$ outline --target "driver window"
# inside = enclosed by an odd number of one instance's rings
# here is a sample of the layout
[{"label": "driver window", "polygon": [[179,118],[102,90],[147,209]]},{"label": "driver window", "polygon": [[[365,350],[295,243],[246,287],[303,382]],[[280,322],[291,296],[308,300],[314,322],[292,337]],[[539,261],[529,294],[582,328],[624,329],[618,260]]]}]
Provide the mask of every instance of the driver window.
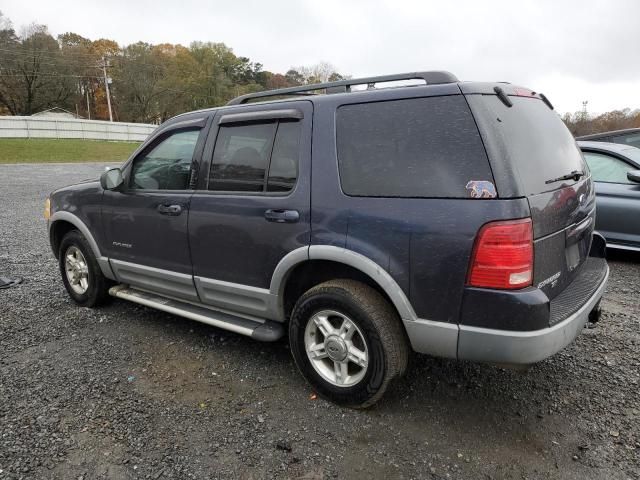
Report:
[{"label": "driver window", "polygon": [[633,168],[630,165],[618,159],[608,155],[591,152],[584,152],[585,159],[593,176],[593,180],[597,182],[618,183],[626,184],[631,183],[627,178],[627,172]]},{"label": "driver window", "polygon": [[129,185],[130,189],[155,190],[184,190],[188,188],[193,154],[200,131],[201,130],[185,130],[174,133],[167,137],[145,154],[135,159],[133,165]]}]

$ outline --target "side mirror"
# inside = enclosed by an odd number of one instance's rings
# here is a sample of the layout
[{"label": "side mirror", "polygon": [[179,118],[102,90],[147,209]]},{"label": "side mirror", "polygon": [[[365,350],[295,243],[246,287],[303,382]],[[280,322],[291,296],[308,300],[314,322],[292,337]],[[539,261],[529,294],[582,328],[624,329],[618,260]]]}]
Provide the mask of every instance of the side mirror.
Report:
[{"label": "side mirror", "polygon": [[636,183],[640,183],[640,170],[633,170],[627,172],[627,179],[631,181]]},{"label": "side mirror", "polygon": [[104,172],[100,178],[100,183],[103,189],[108,190],[115,190],[123,184],[123,180],[122,171],[118,168],[114,168]]}]

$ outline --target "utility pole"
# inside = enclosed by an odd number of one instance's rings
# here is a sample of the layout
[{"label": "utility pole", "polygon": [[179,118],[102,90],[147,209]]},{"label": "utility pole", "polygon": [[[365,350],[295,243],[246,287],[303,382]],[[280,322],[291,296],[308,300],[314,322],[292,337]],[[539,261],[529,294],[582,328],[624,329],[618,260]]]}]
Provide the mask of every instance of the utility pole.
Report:
[{"label": "utility pole", "polygon": [[88,118],[90,121],[91,117],[90,111],[89,94],[89,90],[87,86],[85,89],[86,93],[87,111]]},{"label": "utility pole", "polygon": [[113,122],[113,118],[111,105],[109,85],[109,80],[111,80],[107,77],[106,66],[107,68],[107,63],[105,58],[103,55],[102,60],[103,60],[102,67],[104,76],[105,88],[108,106],[110,122]]}]

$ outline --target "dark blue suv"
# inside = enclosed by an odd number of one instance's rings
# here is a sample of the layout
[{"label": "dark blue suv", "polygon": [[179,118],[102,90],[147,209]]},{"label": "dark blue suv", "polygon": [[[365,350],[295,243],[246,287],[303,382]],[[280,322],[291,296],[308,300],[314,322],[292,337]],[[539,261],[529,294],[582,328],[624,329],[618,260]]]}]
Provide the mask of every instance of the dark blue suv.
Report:
[{"label": "dark blue suv", "polygon": [[[234,99],[226,106],[179,115],[160,126],[122,167],[105,172],[99,180],[54,191],[47,204],[50,240],[69,294],[81,306],[94,307],[110,295],[266,341],[278,340],[287,332],[297,367],[318,393],[342,405],[361,408],[377,402],[392,381],[404,373],[410,350],[437,356],[507,365],[527,365],[543,360],[571,343],[597,309],[608,275],[603,239],[594,233],[595,197],[590,173],[572,137],[544,95],[503,83],[459,82],[451,73],[437,71],[340,81],[251,94]],[[387,87],[410,78],[423,84]]]}]

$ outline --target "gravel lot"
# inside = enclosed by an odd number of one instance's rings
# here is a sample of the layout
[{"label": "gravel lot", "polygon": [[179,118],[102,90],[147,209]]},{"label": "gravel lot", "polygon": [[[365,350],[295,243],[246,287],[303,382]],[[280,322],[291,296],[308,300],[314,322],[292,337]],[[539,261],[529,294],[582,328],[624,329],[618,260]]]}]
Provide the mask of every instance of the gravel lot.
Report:
[{"label": "gravel lot", "polygon": [[315,399],[291,360],[286,341],[267,344],[122,301],[97,310],[77,308],[66,295],[49,248],[42,208],[47,193],[56,187],[97,176],[104,165],[0,165],[0,275],[21,275],[25,281],[20,287],[0,291],[0,478],[77,479],[102,478],[271,478],[582,479],[640,479],[640,255],[615,255],[610,261],[612,271],[602,321],[557,356],[522,373],[487,366],[414,356],[408,376],[374,408],[363,412],[341,409],[320,399]]}]

